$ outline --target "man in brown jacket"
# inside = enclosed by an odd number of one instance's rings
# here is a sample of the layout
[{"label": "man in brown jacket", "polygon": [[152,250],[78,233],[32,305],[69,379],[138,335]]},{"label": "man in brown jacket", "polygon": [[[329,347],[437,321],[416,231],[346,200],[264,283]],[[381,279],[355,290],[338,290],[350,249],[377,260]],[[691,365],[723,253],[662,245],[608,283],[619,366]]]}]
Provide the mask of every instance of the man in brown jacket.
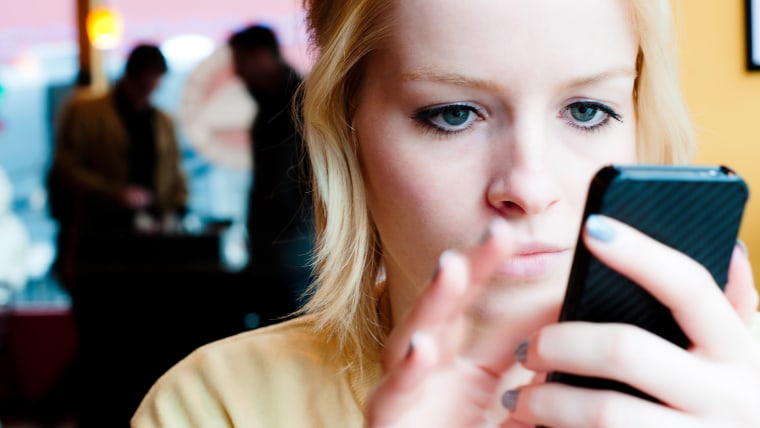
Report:
[{"label": "man in brown jacket", "polygon": [[65,283],[76,275],[78,258],[91,237],[133,232],[138,218],[154,218],[159,222],[184,213],[187,196],[186,180],[181,169],[179,149],[172,120],[166,113],[152,106],[150,98],[167,69],[166,60],[157,46],[140,45],[132,50],[127,60],[124,76],[108,94],[75,101],[62,113],[57,135],[54,158],[48,179],[52,215],[59,223],[58,257],[55,266],[58,276]]},{"label": "man in brown jacket", "polygon": [[[151,217],[159,224],[170,217],[184,215],[188,193],[173,122],[167,114],[151,105],[151,97],[167,70],[165,58],[156,46],[140,45],[132,50],[127,60],[124,75],[107,94],[97,96],[77,97],[60,112],[57,128],[54,158],[47,179],[51,214],[59,223],[58,250],[53,272],[70,294],[79,347],[70,375],[76,390],[75,397],[79,427],[126,426],[141,387],[140,371],[123,366],[118,374],[102,375],[104,369],[125,357],[125,349],[109,338],[116,333],[123,340],[125,330],[113,330],[130,322],[112,314],[126,313],[118,296],[133,291],[126,287],[130,280],[145,280],[150,277],[96,274],[85,267],[97,265],[93,260],[123,263],[120,255],[133,250],[121,247],[131,242],[137,220]],[[104,325],[109,327],[107,334],[99,333]]]}]

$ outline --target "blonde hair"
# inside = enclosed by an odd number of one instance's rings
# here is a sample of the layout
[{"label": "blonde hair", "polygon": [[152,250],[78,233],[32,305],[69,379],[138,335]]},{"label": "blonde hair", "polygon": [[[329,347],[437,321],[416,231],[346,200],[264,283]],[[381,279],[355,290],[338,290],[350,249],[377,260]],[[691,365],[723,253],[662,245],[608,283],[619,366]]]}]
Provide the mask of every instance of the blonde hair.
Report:
[{"label": "blonde hair", "polygon": [[681,92],[680,85],[676,39],[668,0],[631,0],[632,14],[639,39],[638,75],[635,88],[637,115],[637,139],[638,161],[647,163],[682,164],[691,161],[696,145],[693,127]]},{"label": "blonde hair", "polygon": [[[382,256],[376,229],[369,213],[352,124],[355,100],[362,80],[365,60],[374,51],[380,48],[390,33],[390,22],[394,0],[305,0],[308,23],[317,57],[304,85],[303,129],[312,165],[317,239],[315,258],[317,276],[305,312],[316,315],[319,328],[331,333],[341,343],[341,351],[349,357],[372,356],[379,351],[387,328],[378,311],[377,281],[382,269]],[[638,160],[649,163],[683,163],[689,160],[693,151],[693,131],[680,91],[674,39],[667,3],[649,0],[630,0],[635,27],[639,32],[640,46],[637,64],[638,72],[634,95],[637,103],[638,129]]]}]

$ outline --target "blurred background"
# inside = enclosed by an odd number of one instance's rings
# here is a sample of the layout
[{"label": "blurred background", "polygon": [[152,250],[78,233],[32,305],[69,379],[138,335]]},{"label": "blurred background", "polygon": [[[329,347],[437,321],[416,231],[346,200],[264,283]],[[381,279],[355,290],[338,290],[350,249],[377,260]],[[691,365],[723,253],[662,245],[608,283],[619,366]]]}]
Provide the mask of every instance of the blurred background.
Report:
[{"label": "blurred background", "polygon": [[[190,5],[180,0],[108,0],[87,7],[106,6],[119,16],[123,29],[114,46],[107,49],[93,49],[89,64],[95,80],[104,78],[111,82],[121,75],[129,48],[140,42],[159,43],[169,63],[169,71],[154,96],[156,105],[175,116],[181,145],[183,166],[190,180],[191,211],[202,217],[227,218],[241,223],[245,214],[245,200],[250,180],[245,143],[239,140],[246,131],[250,121],[250,101],[240,83],[233,77],[225,42],[230,33],[252,22],[266,23],[278,32],[285,57],[301,71],[308,70],[307,38],[303,24],[303,13],[298,0],[218,0]],[[61,103],[71,91],[80,68],[79,35],[77,28],[77,0],[27,0],[3,6],[0,18],[0,160],[13,186],[13,207],[29,230],[34,249],[30,268],[34,277],[43,276],[53,248],[55,225],[46,212],[45,174],[51,160],[54,118]]]},{"label": "blurred background", "polygon": [[[105,397],[91,406],[109,407],[100,413],[114,415],[98,426],[126,426],[127,416],[157,376],[189,351],[211,340],[258,326],[260,321],[249,290],[242,272],[247,262],[245,218],[252,176],[247,132],[257,108],[233,72],[227,40],[232,33],[255,22],[275,30],[285,59],[303,74],[310,68],[306,34],[300,0],[220,0],[190,3],[178,0],[26,0],[4,4],[0,13],[0,164],[5,176],[0,175],[0,195],[9,195],[6,209],[0,196],[0,245],[18,237],[24,251],[0,261],[0,425],[5,426],[78,426],[76,396],[82,388],[98,389],[87,394]],[[83,369],[75,363],[80,347],[71,312],[71,298],[50,271],[56,252],[57,223],[51,218],[45,178],[52,161],[55,123],[62,105],[72,96],[80,71],[89,73],[94,91],[105,91],[122,75],[129,50],[140,42],[159,45],[170,69],[153,95],[153,103],[174,118],[181,154],[181,167],[188,180],[189,198],[182,237],[142,243],[140,254],[123,252],[120,265],[103,268],[97,289],[88,293],[101,309],[89,316],[100,321],[99,352]],[[82,373],[100,372],[106,381],[95,387],[81,383]]]}]

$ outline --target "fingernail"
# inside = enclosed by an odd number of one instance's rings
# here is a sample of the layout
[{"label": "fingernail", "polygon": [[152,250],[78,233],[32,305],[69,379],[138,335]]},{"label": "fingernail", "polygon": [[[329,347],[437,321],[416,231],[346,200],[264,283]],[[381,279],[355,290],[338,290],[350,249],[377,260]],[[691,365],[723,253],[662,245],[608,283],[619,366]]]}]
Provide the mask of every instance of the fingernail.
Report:
[{"label": "fingernail", "polygon": [[598,215],[590,215],[587,219],[585,225],[587,233],[593,238],[603,242],[611,242],[615,237],[615,231],[607,220]]},{"label": "fingernail", "polygon": [[489,225],[481,237],[478,243],[481,245],[487,242],[491,238],[493,234],[492,229],[492,225],[489,224]]},{"label": "fingernail", "polygon": [[500,217],[497,217],[491,221],[483,234],[480,238],[479,244],[482,245],[499,233],[504,233],[502,232],[507,226],[507,221]]},{"label": "fingernail", "polygon": [[431,282],[435,281],[441,273],[442,269],[445,264],[447,259],[451,257],[452,253],[452,250],[447,250],[442,252],[439,258],[436,266],[434,270],[431,278]]},{"label": "fingernail", "polygon": [[746,245],[741,239],[737,239],[736,243],[736,247],[742,252],[745,257],[748,257],[748,250]]},{"label": "fingernail", "polygon": [[520,343],[515,352],[514,355],[515,360],[521,363],[525,362],[527,355],[529,344],[529,340],[525,340]]},{"label": "fingernail", "polygon": [[407,351],[404,358],[407,359],[408,359],[413,355],[414,351],[414,346],[413,341],[410,341]]},{"label": "fingernail", "polygon": [[439,257],[439,261],[436,266],[431,277],[430,282],[435,282],[439,276],[441,271],[440,259]]},{"label": "fingernail", "polygon": [[409,359],[414,354],[415,348],[415,344],[419,339],[420,332],[414,332],[411,337],[409,345],[407,351],[405,355],[405,359]]},{"label": "fingernail", "polygon": [[491,239],[496,235],[502,235],[505,233],[504,230],[509,227],[507,221],[500,217],[497,217],[490,223],[486,231],[482,237],[481,236],[480,245]]},{"label": "fingernail", "polygon": [[503,407],[511,412],[515,410],[519,396],[519,390],[508,390],[503,394],[502,399],[502,403]]}]

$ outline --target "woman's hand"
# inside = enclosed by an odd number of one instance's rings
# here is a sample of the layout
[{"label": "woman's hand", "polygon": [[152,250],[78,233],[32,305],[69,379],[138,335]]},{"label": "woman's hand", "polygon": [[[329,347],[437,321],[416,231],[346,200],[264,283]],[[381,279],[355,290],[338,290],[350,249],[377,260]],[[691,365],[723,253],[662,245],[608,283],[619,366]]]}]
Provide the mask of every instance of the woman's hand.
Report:
[{"label": "woman's hand", "polygon": [[512,232],[506,221],[497,220],[489,227],[489,231],[478,246],[468,253],[446,252],[441,257],[438,268],[430,283],[403,321],[396,326],[386,343],[383,355],[384,377],[371,398],[368,407],[368,427],[474,427],[497,426],[488,420],[498,418],[490,409],[498,406],[499,384],[502,373],[514,363],[513,350],[526,337],[534,332],[541,326],[557,320],[559,301],[543,309],[537,308],[528,319],[506,325],[490,324],[475,337],[469,334],[473,328],[472,305],[511,252]]},{"label": "woman's hand", "polygon": [[693,343],[689,350],[684,350],[652,334],[632,326],[570,322],[547,326],[531,337],[525,352],[518,353],[526,368],[539,372],[562,371],[581,375],[611,378],[631,385],[659,399],[662,405],[617,392],[582,389],[554,383],[533,384],[505,393],[504,403],[513,410],[509,427],[544,425],[559,428],[582,427],[760,427],[760,345],[754,340],[748,328],[758,301],[747,256],[737,245],[733,255],[725,295],[719,290],[708,271],[691,259],[612,219],[596,217],[585,229],[584,239],[591,252],[603,262],[641,285],[671,310],[675,319]]}]

